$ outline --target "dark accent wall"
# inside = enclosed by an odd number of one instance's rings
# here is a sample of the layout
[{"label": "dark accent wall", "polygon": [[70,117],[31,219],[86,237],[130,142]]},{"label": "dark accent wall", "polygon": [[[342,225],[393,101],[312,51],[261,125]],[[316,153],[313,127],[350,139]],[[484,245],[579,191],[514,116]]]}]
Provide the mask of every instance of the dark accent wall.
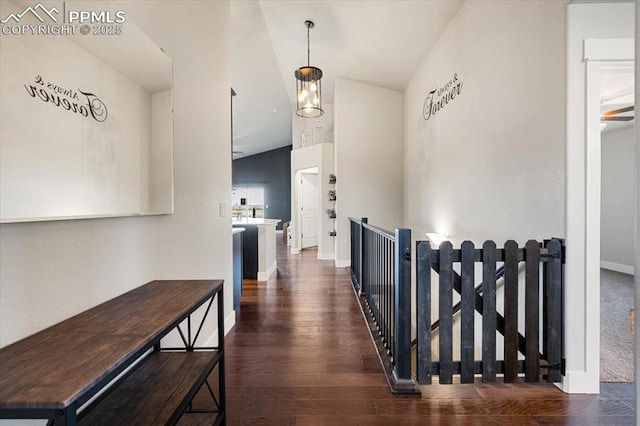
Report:
[{"label": "dark accent wall", "polygon": [[258,154],[234,160],[232,170],[234,187],[264,186],[265,218],[280,219],[277,229],[281,229],[284,222],[291,220],[291,155],[292,145]]}]

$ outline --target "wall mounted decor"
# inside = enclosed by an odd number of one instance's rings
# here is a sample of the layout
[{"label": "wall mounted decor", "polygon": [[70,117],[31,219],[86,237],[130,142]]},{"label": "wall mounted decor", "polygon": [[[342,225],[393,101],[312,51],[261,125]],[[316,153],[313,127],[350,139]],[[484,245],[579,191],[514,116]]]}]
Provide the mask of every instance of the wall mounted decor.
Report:
[{"label": "wall mounted decor", "polygon": [[423,116],[425,121],[428,120],[447,105],[451,101],[461,94],[463,83],[459,78],[457,73],[454,73],[450,80],[441,86],[435,88],[429,92],[423,106]]},{"label": "wall mounted decor", "polygon": [[313,129],[313,143],[315,144],[319,144],[324,143],[324,132],[323,127],[320,120],[316,120],[316,122]]}]

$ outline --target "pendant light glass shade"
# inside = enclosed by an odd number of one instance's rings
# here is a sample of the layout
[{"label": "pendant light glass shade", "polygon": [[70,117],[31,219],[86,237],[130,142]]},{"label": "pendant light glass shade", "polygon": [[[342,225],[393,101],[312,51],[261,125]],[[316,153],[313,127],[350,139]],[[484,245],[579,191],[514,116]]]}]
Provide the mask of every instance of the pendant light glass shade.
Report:
[{"label": "pendant light glass shade", "polygon": [[308,65],[299,68],[295,71],[296,83],[296,114],[301,117],[306,118],[313,118],[321,116],[324,112],[322,108],[321,79],[323,74],[321,69],[309,65],[309,29],[314,27],[313,21],[304,21],[307,28]]}]

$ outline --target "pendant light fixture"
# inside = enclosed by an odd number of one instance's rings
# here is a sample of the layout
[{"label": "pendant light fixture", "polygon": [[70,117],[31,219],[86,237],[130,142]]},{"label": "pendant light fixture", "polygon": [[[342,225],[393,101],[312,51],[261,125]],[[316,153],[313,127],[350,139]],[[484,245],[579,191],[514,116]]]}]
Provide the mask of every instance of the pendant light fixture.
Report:
[{"label": "pendant light fixture", "polygon": [[305,118],[313,118],[321,116],[324,112],[322,109],[321,80],[323,74],[321,69],[310,66],[309,30],[314,27],[314,23],[308,19],[305,23],[307,30],[307,66],[300,67],[295,71],[297,104],[296,113],[299,116]]}]

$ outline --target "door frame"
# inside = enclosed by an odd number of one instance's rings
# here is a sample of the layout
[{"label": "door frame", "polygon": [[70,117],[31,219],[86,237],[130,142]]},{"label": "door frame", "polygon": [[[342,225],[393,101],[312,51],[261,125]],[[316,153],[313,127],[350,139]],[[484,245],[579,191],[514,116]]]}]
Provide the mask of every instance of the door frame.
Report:
[{"label": "door frame", "polygon": [[[312,168],[301,170],[296,175],[299,180],[300,184],[302,184],[303,175],[316,175],[316,211],[317,211],[315,220],[316,224],[316,242],[315,247],[317,247],[320,236],[319,233],[321,208],[319,172],[318,167],[312,167]],[[302,209],[303,205],[302,187],[298,186],[298,200],[297,213],[300,220],[299,244],[300,250],[304,250],[302,226],[303,227]],[[313,245],[308,247],[314,247]]]},{"label": "door frame", "polygon": [[[295,185],[296,206],[295,213],[292,217],[296,229],[295,235],[296,241],[296,249],[295,253],[302,250],[302,220],[300,212],[301,212],[302,197],[300,195],[300,183],[301,175],[307,173],[317,173],[320,179],[319,166],[315,166],[302,169],[296,170],[294,179]],[[321,210],[320,187],[318,187],[318,210]],[[318,238],[320,238],[320,224],[317,223]],[[320,218],[320,211],[318,214],[318,218]],[[293,246],[291,251],[293,254]]]},{"label": "door frame", "polygon": [[[564,392],[599,393],[600,363],[600,231],[601,186],[600,79],[602,66],[614,62],[634,62],[634,39],[585,39],[583,56],[584,70],[584,122],[577,128],[582,127],[583,138],[579,137],[575,127],[569,125],[567,141],[567,188],[566,203],[567,259],[566,265],[567,285],[564,292],[565,308],[565,350],[567,370],[562,382]],[[567,108],[575,107],[575,103],[570,97]]]}]

